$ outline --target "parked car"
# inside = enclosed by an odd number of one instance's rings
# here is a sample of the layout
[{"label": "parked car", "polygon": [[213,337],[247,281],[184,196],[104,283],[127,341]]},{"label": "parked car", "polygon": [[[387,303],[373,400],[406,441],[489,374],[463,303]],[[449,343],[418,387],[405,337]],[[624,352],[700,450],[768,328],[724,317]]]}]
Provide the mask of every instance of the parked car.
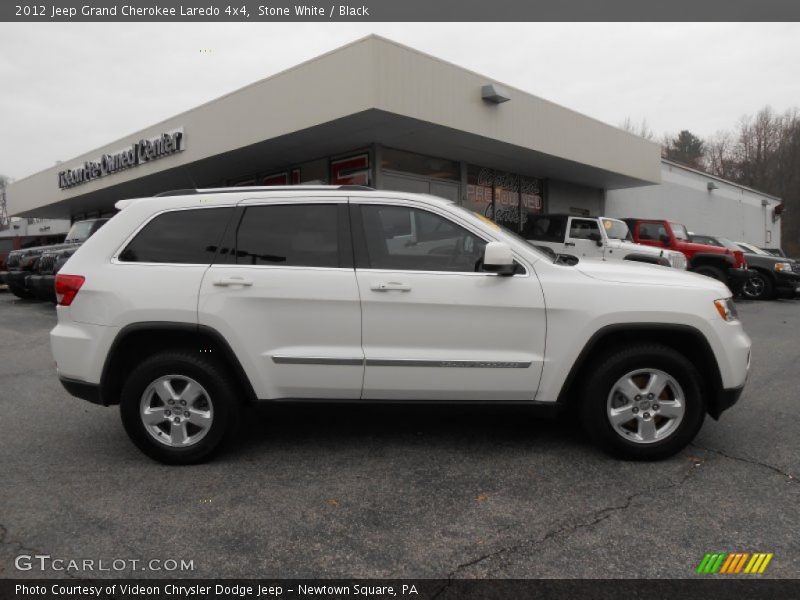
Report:
[{"label": "parked car", "polygon": [[59,379],[71,394],[102,405],[119,405],[125,431],[144,453],[166,463],[192,463],[208,457],[233,430],[242,403],[262,401],[470,402],[521,403],[551,411],[573,406],[591,437],[603,448],[629,459],[660,459],[678,452],[693,439],[708,413],[715,419],[738,400],[749,370],[751,342],[738,319],[730,291],[718,281],[682,271],[628,261],[578,260],[571,266],[553,261],[519,236],[451,202],[436,197],[349,186],[298,186],[282,188],[228,188],[117,202],[120,212],[76,251],[56,276],[58,322],[50,336]]},{"label": "parked car", "polygon": [[682,269],[686,269],[687,262],[683,253],[661,248],[656,248],[634,243],[627,224],[621,220],[604,217],[586,217],[563,214],[547,214],[530,217],[522,236],[538,247],[548,247],[558,254],[571,254],[581,258],[595,258],[609,260],[624,260],[641,262]]},{"label": "parked car", "polygon": [[800,292],[800,266],[793,260],[772,255],[754,246],[741,242],[735,242],[723,237],[700,234],[691,234],[692,240],[707,244],[733,249],[739,249],[746,252],[746,259],[752,274],[742,289],[742,295],[748,299],[757,300],[770,300],[779,297],[785,297],[792,298]]},{"label": "parked car", "polygon": [[17,235],[0,237],[0,285],[5,284],[8,270],[7,261],[9,253],[15,250],[39,246],[61,243],[65,238],[64,234],[46,235],[39,234],[35,235],[27,235],[23,236]]},{"label": "parked car", "polygon": [[54,295],[49,292],[53,288],[55,277],[53,273],[42,271],[37,271],[40,261],[44,253],[72,253],[110,219],[99,218],[75,222],[71,227],[63,243],[51,245],[30,247],[16,250],[10,252],[7,260],[6,282],[10,291],[20,298],[31,299],[38,297],[45,299],[51,299]]},{"label": "parked car", "polygon": [[710,277],[724,283],[736,294],[741,293],[743,286],[752,273],[750,272],[742,250],[725,248],[714,245],[703,244],[692,241],[684,225],[666,220],[644,219],[630,219],[622,219],[628,224],[635,242],[660,248],[667,248],[681,252],[686,256],[688,263],[688,270]]}]

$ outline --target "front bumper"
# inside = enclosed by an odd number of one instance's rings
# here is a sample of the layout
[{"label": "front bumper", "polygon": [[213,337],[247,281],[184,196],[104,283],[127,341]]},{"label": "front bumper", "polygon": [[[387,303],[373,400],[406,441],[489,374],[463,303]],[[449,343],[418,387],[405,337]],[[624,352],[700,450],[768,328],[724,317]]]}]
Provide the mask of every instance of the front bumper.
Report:
[{"label": "front bumper", "polygon": [[29,293],[30,291],[27,287],[26,282],[27,278],[31,275],[31,271],[9,271],[6,275],[6,284],[8,285],[12,292],[18,292]]},{"label": "front bumper", "polygon": [[46,274],[48,275],[31,275],[27,281],[27,286],[34,295],[39,299],[54,302],[56,301],[55,290],[55,277],[52,275]]},{"label": "front bumper", "polygon": [[718,420],[723,412],[735,405],[738,401],[744,389],[744,385],[737,388],[727,389],[720,389],[713,399],[709,402],[708,411],[709,415],[716,420]]},{"label": "front bumper", "polygon": [[68,393],[78,398],[97,404],[102,404],[100,397],[100,385],[60,376],[59,381]]},{"label": "front bumper", "polygon": [[800,274],[786,271],[787,272],[776,272],[775,275],[776,291],[779,295],[791,298],[797,295],[800,295]]}]

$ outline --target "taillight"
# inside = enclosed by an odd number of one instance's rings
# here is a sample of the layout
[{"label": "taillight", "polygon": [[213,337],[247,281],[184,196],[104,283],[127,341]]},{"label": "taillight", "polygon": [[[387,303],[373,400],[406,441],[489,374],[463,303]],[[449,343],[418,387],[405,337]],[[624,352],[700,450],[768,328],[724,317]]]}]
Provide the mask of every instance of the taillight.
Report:
[{"label": "taillight", "polygon": [[62,306],[70,306],[85,280],[85,276],[75,275],[71,275],[57,274],[55,281],[55,291],[58,304]]},{"label": "taillight", "polygon": [[735,260],[737,266],[742,269],[746,269],[747,265],[745,260],[743,251],[734,250],[733,253]]}]

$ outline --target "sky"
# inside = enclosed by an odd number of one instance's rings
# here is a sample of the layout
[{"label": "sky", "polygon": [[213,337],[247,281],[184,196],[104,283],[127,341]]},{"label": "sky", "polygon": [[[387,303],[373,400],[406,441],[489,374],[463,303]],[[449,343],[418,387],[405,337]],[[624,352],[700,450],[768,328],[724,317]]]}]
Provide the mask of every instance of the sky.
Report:
[{"label": "sky", "polygon": [[702,137],[734,127],[740,118],[770,104],[778,112],[800,105],[800,24],[762,24],[690,23],[686,24],[608,23],[211,23],[1,23],[0,28],[0,174],[19,179],[74,157],[374,32],[613,125],[645,120],[658,137],[686,128]]}]

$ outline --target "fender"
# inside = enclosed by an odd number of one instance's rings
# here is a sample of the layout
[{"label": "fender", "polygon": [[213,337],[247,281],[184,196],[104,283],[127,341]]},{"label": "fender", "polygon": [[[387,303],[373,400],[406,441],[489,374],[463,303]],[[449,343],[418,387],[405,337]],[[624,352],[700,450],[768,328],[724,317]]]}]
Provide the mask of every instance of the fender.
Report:
[{"label": "fender", "polygon": [[237,357],[224,337],[217,331],[210,327],[194,323],[168,322],[157,322],[135,322],[125,326],[118,332],[107,353],[100,380],[100,403],[106,406],[118,403],[119,399],[118,388],[122,387],[120,381],[115,380],[114,376],[119,366],[115,361],[118,357],[125,341],[132,335],[143,333],[170,333],[191,339],[195,338],[198,343],[198,351],[210,340],[241,383],[246,396],[249,401],[254,401],[256,396],[251,383],[244,371]]},{"label": "fender", "polygon": [[731,255],[719,253],[696,253],[689,261],[688,267],[691,269],[701,265],[714,265],[724,268],[736,267],[735,259]]}]

